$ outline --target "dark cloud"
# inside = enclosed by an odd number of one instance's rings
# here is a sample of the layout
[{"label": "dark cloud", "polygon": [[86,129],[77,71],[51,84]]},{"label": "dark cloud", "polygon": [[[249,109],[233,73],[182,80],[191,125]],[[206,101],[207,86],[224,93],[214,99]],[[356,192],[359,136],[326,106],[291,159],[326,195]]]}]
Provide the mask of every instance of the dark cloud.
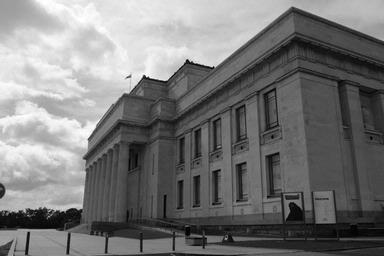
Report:
[{"label": "dark cloud", "polygon": [[63,28],[63,24],[54,16],[50,14],[41,6],[36,1],[32,0],[0,0],[0,34],[6,34],[11,33],[15,30],[19,28],[33,28],[44,31],[49,32],[56,31]]}]

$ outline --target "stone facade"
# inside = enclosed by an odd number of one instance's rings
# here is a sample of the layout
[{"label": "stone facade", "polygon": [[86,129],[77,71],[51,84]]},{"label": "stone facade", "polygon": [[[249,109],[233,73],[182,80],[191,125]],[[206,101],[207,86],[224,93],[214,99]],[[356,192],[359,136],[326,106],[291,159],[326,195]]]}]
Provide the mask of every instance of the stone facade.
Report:
[{"label": "stone facade", "polygon": [[93,221],[124,222],[131,219],[166,218],[182,219],[203,224],[242,224],[281,223],[280,192],[303,191],[308,219],[312,219],[311,191],[335,190],[339,222],[374,222],[384,213],[384,42],[300,10],[291,8],[215,68],[187,61],[166,82],[144,76],[130,94],[123,94],[98,123],[89,140],[88,151],[84,157],[86,161],[86,176],[83,221],[89,223]]}]

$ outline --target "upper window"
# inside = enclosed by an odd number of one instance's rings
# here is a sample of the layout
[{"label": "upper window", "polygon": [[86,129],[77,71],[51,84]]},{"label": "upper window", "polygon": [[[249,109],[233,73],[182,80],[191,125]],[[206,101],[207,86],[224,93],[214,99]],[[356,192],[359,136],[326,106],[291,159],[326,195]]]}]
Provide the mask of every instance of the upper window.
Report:
[{"label": "upper window", "polygon": [[269,184],[268,191],[268,195],[271,196],[278,196],[281,194],[282,190],[281,170],[280,169],[280,158],[279,153],[278,153],[271,155],[267,156],[267,164],[268,178],[269,179],[268,186]]},{"label": "upper window", "polygon": [[200,205],[200,175],[193,177],[193,207],[199,207]]},{"label": "upper window", "polygon": [[221,129],[221,119],[215,119],[217,120],[213,121],[213,149],[216,150],[221,148]]},{"label": "upper window", "polygon": [[246,132],[246,113],[245,106],[242,106],[236,109],[236,127],[237,141],[239,141],[245,139],[247,135]]},{"label": "upper window", "polygon": [[179,154],[179,164],[183,164],[185,161],[185,138],[183,137],[179,139],[179,143],[178,147],[179,151],[178,150]]},{"label": "upper window", "polygon": [[219,170],[217,170],[212,172],[212,203],[213,205],[220,204],[221,204],[222,200],[221,189],[221,171]]},{"label": "upper window", "polygon": [[270,129],[275,127],[279,125],[278,121],[277,104],[276,95],[276,91],[275,89],[269,92],[264,95],[265,105],[266,129]]},{"label": "upper window", "polygon": [[130,149],[129,152],[129,161],[128,166],[129,164],[129,170],[132,170],[138,167],[139,158],[139,154],[136,150],[132,149]]},{"label": "upper window", "polygon": [[194,135],[194,153],[195,158],[197,158],[201,156],[201,129],[197,129],[199,130],[195,130]]},{"label": "upper window", "polygon": [[237,186],[237,201],[244,201],[248,200],[248,196],[247,179],[247,170],[246,163],[241,163],[236,166],[236,170]]},{"label": "upper window", "polygon": [[362,116],[363,120],[364,128],[370,130],[375,130],[375,123],[372,105],[372,101],[370,96],[366,94],[360,93],[360,97]]}]

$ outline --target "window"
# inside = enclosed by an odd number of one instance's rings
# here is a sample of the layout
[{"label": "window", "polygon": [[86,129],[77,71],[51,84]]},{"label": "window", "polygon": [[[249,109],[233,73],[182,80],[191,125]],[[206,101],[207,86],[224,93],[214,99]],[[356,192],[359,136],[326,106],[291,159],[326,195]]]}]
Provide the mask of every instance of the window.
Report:
[{"label": "window", "polygon": [[246,117],[245,106],[242,106],[236,109],[236,127],[237,141],[239,141],[245,139],[247,135],[246,134]]},{"label": "window", "polygon": [[200,205],[200,175],[193,177],[193,207],[199,207]]},{"label": "window", "polygon": [[177,209],[183,209],[183,196],[184,182],[183,180],[179,180],[177,183]]},{"label": "window", "polygon": [[212,172],[212,194],[213,198],[212,203],[214,205],[221,204],[222,200],[221,191],[221,171],[219,170],[217,170]]},{"label": "window", "polygon": [[268,194],[270,196],[278,196],[281,194],[282,190],[281,172],[280,167],[280,158],[279,153],[278,153],[268,156],[267,157],[267,167],[269,183]]},{"label": "window", "polygon": [[213,149],[216,150],[221,148],[221,119],[216,119],[218,120],[213,121]]},{"label": "window", "polygon": [[366,94],[362,93],[360,93],[360,97],[362,116],[363,120],[364,128],[370,130],[375,130],[375,122],[373,112],[372,104],[372,100],[370,96]]},{"label": "window", "polygon": [[276,97],[276,91],[275,89],[269,92],[264,95],[265,105],[265,111],[266,125],[266,129],[270,129],[275,127],[279,125],[278,122],[277,104]]},{"label": "window", "polygon": [[185,161],[185,138],[183,137],[179,139],[179,164],[183,164]]},{"label": "window", "polygon": [[248,200],[247,181],[247,174],[246,163],[241,163],[236,166],[236,170],[237,186],[237,201],[244,201]]},{"label": "window", "polygon": [[195,130],[194,135],[194,146],[195,158],[197,158],[201,156],[201,129],[197,129],[199,130]]},{"label": "window", "polygon": [[139,156],[138,152],[133,149],[130,149],[129,152],[129,161],[128,166],[129,164],[129,170],[132,170],[138,167],[139,157]]}]

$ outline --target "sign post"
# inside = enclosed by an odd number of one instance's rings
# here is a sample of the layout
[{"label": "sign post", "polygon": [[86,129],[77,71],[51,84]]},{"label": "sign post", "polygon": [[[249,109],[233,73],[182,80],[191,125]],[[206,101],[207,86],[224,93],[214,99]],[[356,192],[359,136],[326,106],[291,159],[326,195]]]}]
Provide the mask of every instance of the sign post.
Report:
[{"label": "sign post", "polygon": [[303,224],[304,229],[305,240],[307,240],[307,236],[305,218],[305,210],[304,203],[303,192],[284,192],[281,194],[282,212],[283,230],[284,240],[286,240],[286,228],[287,224]]},{"label": "sign post", "polygon": [[337,226],[336,202],[335,197],[335,190],[329,191],[313,191],[312,194],[313,213],[314,217],[315,238],[317,241],[317,225],[322,224],[335,224],[336,228],[336,234],[339,241],[339,234]]}]

